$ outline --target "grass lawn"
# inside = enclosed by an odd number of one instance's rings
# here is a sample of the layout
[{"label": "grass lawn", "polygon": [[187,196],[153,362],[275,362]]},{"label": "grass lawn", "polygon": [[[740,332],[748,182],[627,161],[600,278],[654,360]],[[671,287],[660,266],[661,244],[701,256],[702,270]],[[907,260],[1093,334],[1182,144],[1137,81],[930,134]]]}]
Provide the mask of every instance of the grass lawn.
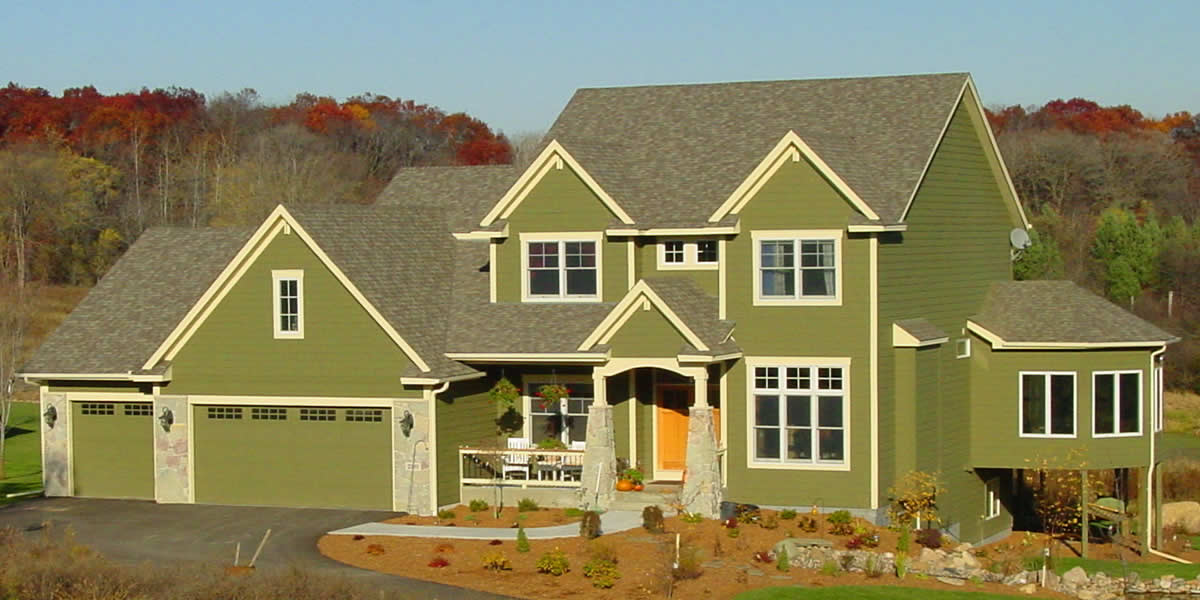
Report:
[{"label": "grass lawn", "polygon": [[[1137,573],[1142,579],[1155,578],[1168,574],[1187,579],[1192,579],[1200,574],[1200,564],[1158,563],[1127,563],[1128,570]],[[1086,559],[1075,557],[1058,557],[1055,562],[1055,572],[1062,574],[1076,566],[1082,566],[1089,574],[1103,571],[1110,576],[1122,577],[1126,571],[1122,566],[1121,562],[1113,560]]]},{"label": "grass lawn", "polygon": [[0,506],[15,500],[5,498],[7,494],[41,489],[41,477],[40,440],[38,421],[38,404],[17,402],[13,406],[13,413],[10,419],[8,437],[6,441],[5,471],[7,478],[0,481]]},{"label": "grass lawn", "polygon": [[812,588],[782,587],[762,588],[746,592],[735,596],[734,600],[908,600],[967,600],[1012,599],[1026,596],[995,594],[975,591],[955,590],[938,590],[887,585],[889,586],[843,586]]}]

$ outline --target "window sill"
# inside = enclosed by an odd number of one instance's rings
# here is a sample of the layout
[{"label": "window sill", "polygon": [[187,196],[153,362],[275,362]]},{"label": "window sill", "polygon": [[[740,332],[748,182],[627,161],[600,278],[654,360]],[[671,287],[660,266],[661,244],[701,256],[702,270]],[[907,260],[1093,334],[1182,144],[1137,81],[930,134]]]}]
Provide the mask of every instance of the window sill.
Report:
[{"label": "window sill", "polygon": [[536,296],[523,297],[522,301],[528,303],[596,303],[601,302],[600,296],[580,297]]},{"label": "window sill", "polygon": [[825,463],[776,463],[758,462],[750,461],[747,466],[751,469],[790,470],[817,471],[850,471],[850,467],[849,463],[841,463],[837,464]]},{"label": "window sill", "polygon": [[278,332],[278,331],[274,333],[274,339],[281,340],[300,340],[304,339],[303,333],[283,332]]},{"label": "window sill", "polygon": [[1141,432],[1117,433],[1097,433],[1093,432],[1092,437],[1097,439],[1114,438],[1135,438],[1144,436]]},{"label": "window sill", "polygon": [[756,296],[753,301],[753,306],[841,306],[842,302],[840,297],[819,297],[799,299],[791,298],[764,298]]},{"label": "window sill", "polygon": [[670,271],[703,270],[718,270],[718,263],[660,263],[657,270],[664,271]]},{"label": "window sill", "polygon": [[1018,435],[1020,438],[1041,439],[1073,439],[1077,438],[1077,434],[1032,434],[1022,433]]}]

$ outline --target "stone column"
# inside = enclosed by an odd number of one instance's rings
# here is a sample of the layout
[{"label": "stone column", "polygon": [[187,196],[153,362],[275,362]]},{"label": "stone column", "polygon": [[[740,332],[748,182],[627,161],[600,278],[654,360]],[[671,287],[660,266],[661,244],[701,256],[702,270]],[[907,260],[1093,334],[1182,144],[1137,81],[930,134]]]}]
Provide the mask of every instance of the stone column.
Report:
[{"label": "stone column", "polygon": [[607,404],[606,395],[606,377],[595,370],[593,374],[594,400],[589,410],[580,494],[580,507],[589,510],[605,510],[611,505],[615,498],[616,469],[615,434],[613,426],[612,407]]},{"label": "stone column", "polygon": [[[54,394],[42,392],[39,419],[42,435],[43,487],[45,496],[73,496],[71,477],[70,450],[71,428],[71,407],[64,394]],[[56,416],[52,425],[48,425],[44,415],[51,407]]]},{"label": "stone column", "polygon": [[694,402],[689,411],[688,432],[685,479],[680,501],[688,512],[699,513],[707,518],[718,518],[721,498],[721,485],[720,468],[712,409],[707,401],[707,371],[701,366],[693,376],[695,384]]},{"label": "stone column", "polygon": [[191,415],[186,396],[155,396],[153,400],[153,427],[155,482],[155,501],[161,503],[186,503],[194,501],[190,487],[189,436]]},{"label": "stone column", "polygon": [[[419,515],[432,515],[435,501],[431,496],[433,491],[431,466],[432,436],[428,405],[425,401],[394,401],[391,412],[393,451],[393,510]],[[438,469],[451,469],[457,473],[459,465],[453,464],[439,465]],[[412,428],[405,434],[405,422],[411,416]]]}]

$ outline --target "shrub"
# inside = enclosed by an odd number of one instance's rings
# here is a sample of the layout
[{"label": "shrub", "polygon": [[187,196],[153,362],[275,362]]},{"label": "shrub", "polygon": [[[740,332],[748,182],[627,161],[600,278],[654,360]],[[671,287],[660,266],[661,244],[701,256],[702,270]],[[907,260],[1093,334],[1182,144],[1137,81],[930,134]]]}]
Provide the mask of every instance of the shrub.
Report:
[{"label": "shrub", "polygon": [[1046,563],[1043,555],[1039,554],[1027,556],[1022,559],[1022,568],[1027,571],[1040,571]]},{"label": "shrub", "polygon": [[703,572],[703,556],[699,548],[689,543],[685,543],[680,546],[677,561],[677,566],[672,570],[672,574],[675,580],[690,579],[698,578]]},{"label": "shrub", "polygon": [[934,549],[939,549],[942,545],[942,536],[941,531],[935,528],[926,528],[915,531],[917,543],[927,548]]},{"label": "shrub", "polygon": [[790,570],[790,562],[786,548],[781,548],[777,558],[776,569],[782,572],[786,572]]},{"label": "shrub", "polygon": [[516,550],[521,553],[526,553],[530,551],[530,545],[525,531],[523,527],[518,527],[516,542]]},{"label": "shrub", "polygon": [[642,512],[642,525],[645,530],[652,533],[664,533],[664,519],[662,511],[659,507],[651,505],[645,507]]},{"label": "shrub", "polygon": [[701,523],[704,519],[703,515],[698,512],[684,512],[681,514],[681,518],[685,523],[694,524]]},{"label": "shrub", "polygon": [[795,519],[797,515],[797,511],[790,509],[785,509],[779,512],[779,518],[785,520],[790,520]]},{"label": "shrub", "polygon": [[456,513],[452,510],[438,510],[437,517],[442,520],[452,520],[456,518]]},{"label": "shrub", "polygon": [[818,531],[820,527],[820,523],[819,520],[811,516],[802,516],[798,521],[798,527],[803,531],[809,533],[813,533]]},{"label": "shrub", "polygon": [[450,562],[444,557],[439,555],[433,558],[428,564],[429,567],[434,568],[442,568],[450,565]]},{"label": "shrub", "polygon": [[366,553],[373,556],[380,556],[385,554],[386,550],[382,545],[378,544],[369,544],[366,549]]},{"label": "shrub", "polygon": [[759,527],[770,530],[773,529],[777,529],[779,526],[779,522],[778,518],[774,515],[769,515],[762,517],[759,521]]},{"label": "shrub", "polygon": [[938,475],[916,470],[907,472],[890,490],[891,504],[888,509],[888,515],[891,522],[902,525],[910,525],[917,520],[926,523],[937,522],[936,499],[938,494],[944,492],[938,481]]},{"label": "shrub", "polygon": [[[748,508],[745,510],[741,510],[736,513],[736,518],[739,523],[744,524],[756,523],[760,518],[760,510],[753,508]],[[749,505],[737,505],[741,508]]]},{"label": "shrub", "polygon": [[521,498],[518,503],[518,512],[531,512],[539,510],[539,506],[537,502],[530,498]]},{"label": "shrub", "polygon": [[478,520],[478,516],[474,514],[469,514],[464,517],[464,521],[465,520],[469,522],[477,522]]},{"label": "shrub", "polygon": [[728,529],[734,529],[738,527],[738,521],[736,517],[731,517],[722,522],[723,526]]},{"label": "shrub", "polygon": [[878,578],[883,575],[883,571],[881,563],[877,554],[873,553],[867,554],[864,571],[868,578]]},{"label": "shrub", "polygon": [[601,535],[601,523],[599,514],[593,511],[586,511],[580,523],[580,536],[589,539],[594,539]]},{"label": "shrub", "polygon": [[569,563],[566,553],[556,547],[555,549],[542,555],[535,564],[536,568],[539,573],[550,574],[556,576],[561,576],[569,571]]},{"label": "shrub", "polygon": [[485,570],[498,571],[511,569],[511,563],[504,553],[500,551],[493,551],[483,555],[481,559],[482,565]]},{"label": "shrub", "polygon": [[469,501],[469,510],[472,512],[481,512],[487,510],[489,507],[489,503],[481,499],[477,499]]},{"label": "shrub", "polygon": [[612,588],[620,577],[615,561],[598,558],[593,558],[583,566],[583,573],[585,577],[591,579],[593,587],[605,589]]},{"label": "shrub", "polygon": [[904,552],[897,552],[894,561],[896,572],[896,576],[901,579],[902,579],[906,576],[908,567],[908,555]]},{"label": "shrub", "polygon": [[831,560],[827,560],[822,566],[820,570],[821,574],[834,577],[838,576],[842,571],[841,565],[837,561]]},{"label": "shrub", "polygon": [[502,545],[502,541],[498,539],[494,539],[489,541],[489,545],[493,545],[494,546],[498,545]]},{"label": "shrub", "polygon": [[879,536],[874,533],[862,532],[864,533],[857,533],[847,540],[845,548],[853,550],[863,548],[876,548],[879,544]]},{"label": "shrub", "polygon": [[853,516],[846,510],[839,510],[832,513],[827,517],[827,521],[830,525],[830,532],[836,535],[849,535],[853,533]]},{"label": "shrub", "polygon": [[734,527],[727,529],[727,533],[728,537],[733,538],[737,538],[740,534],[740,528]]},{"label": "shrub", "polygon": [[897,552],[908,552],[910,548],[912,529],[907,526],[901,526],[898,534],[897,545]]}]

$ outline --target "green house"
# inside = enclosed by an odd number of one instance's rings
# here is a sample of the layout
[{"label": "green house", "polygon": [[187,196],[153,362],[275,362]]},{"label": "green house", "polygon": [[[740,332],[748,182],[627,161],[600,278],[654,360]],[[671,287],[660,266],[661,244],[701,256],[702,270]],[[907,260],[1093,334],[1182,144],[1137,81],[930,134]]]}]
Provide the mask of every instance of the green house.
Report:
[{"label": "green house", "polygon": [[[378,508],[428,514],[443,506],[514,490],[552,503],[609,508],[629,502],[612,488],[621,467],[636,466],[690,510],[715,516],[722,502],[849,511],[882,524],[893,485],[910,471],[936,473],[945,490],[937,499],[944,529],[972,543],[1010,531],[1021,470],[1044,464],[1091,469],[1143,469],[1139,484],[1148,493],[1162,421],[1162,353],[1174,337],[1069,282],[1014,282],[1011,267],[1029,228],[968,74],[580,89],[559,116],[530,165],[402,169],[373,206],[279,207],[254,230],[148,230],[25,366],[24,377],[41,385],[47,494],[152,499],[159,502]],[[520,390],[502,440],[489,390],[503,377]]]}]

